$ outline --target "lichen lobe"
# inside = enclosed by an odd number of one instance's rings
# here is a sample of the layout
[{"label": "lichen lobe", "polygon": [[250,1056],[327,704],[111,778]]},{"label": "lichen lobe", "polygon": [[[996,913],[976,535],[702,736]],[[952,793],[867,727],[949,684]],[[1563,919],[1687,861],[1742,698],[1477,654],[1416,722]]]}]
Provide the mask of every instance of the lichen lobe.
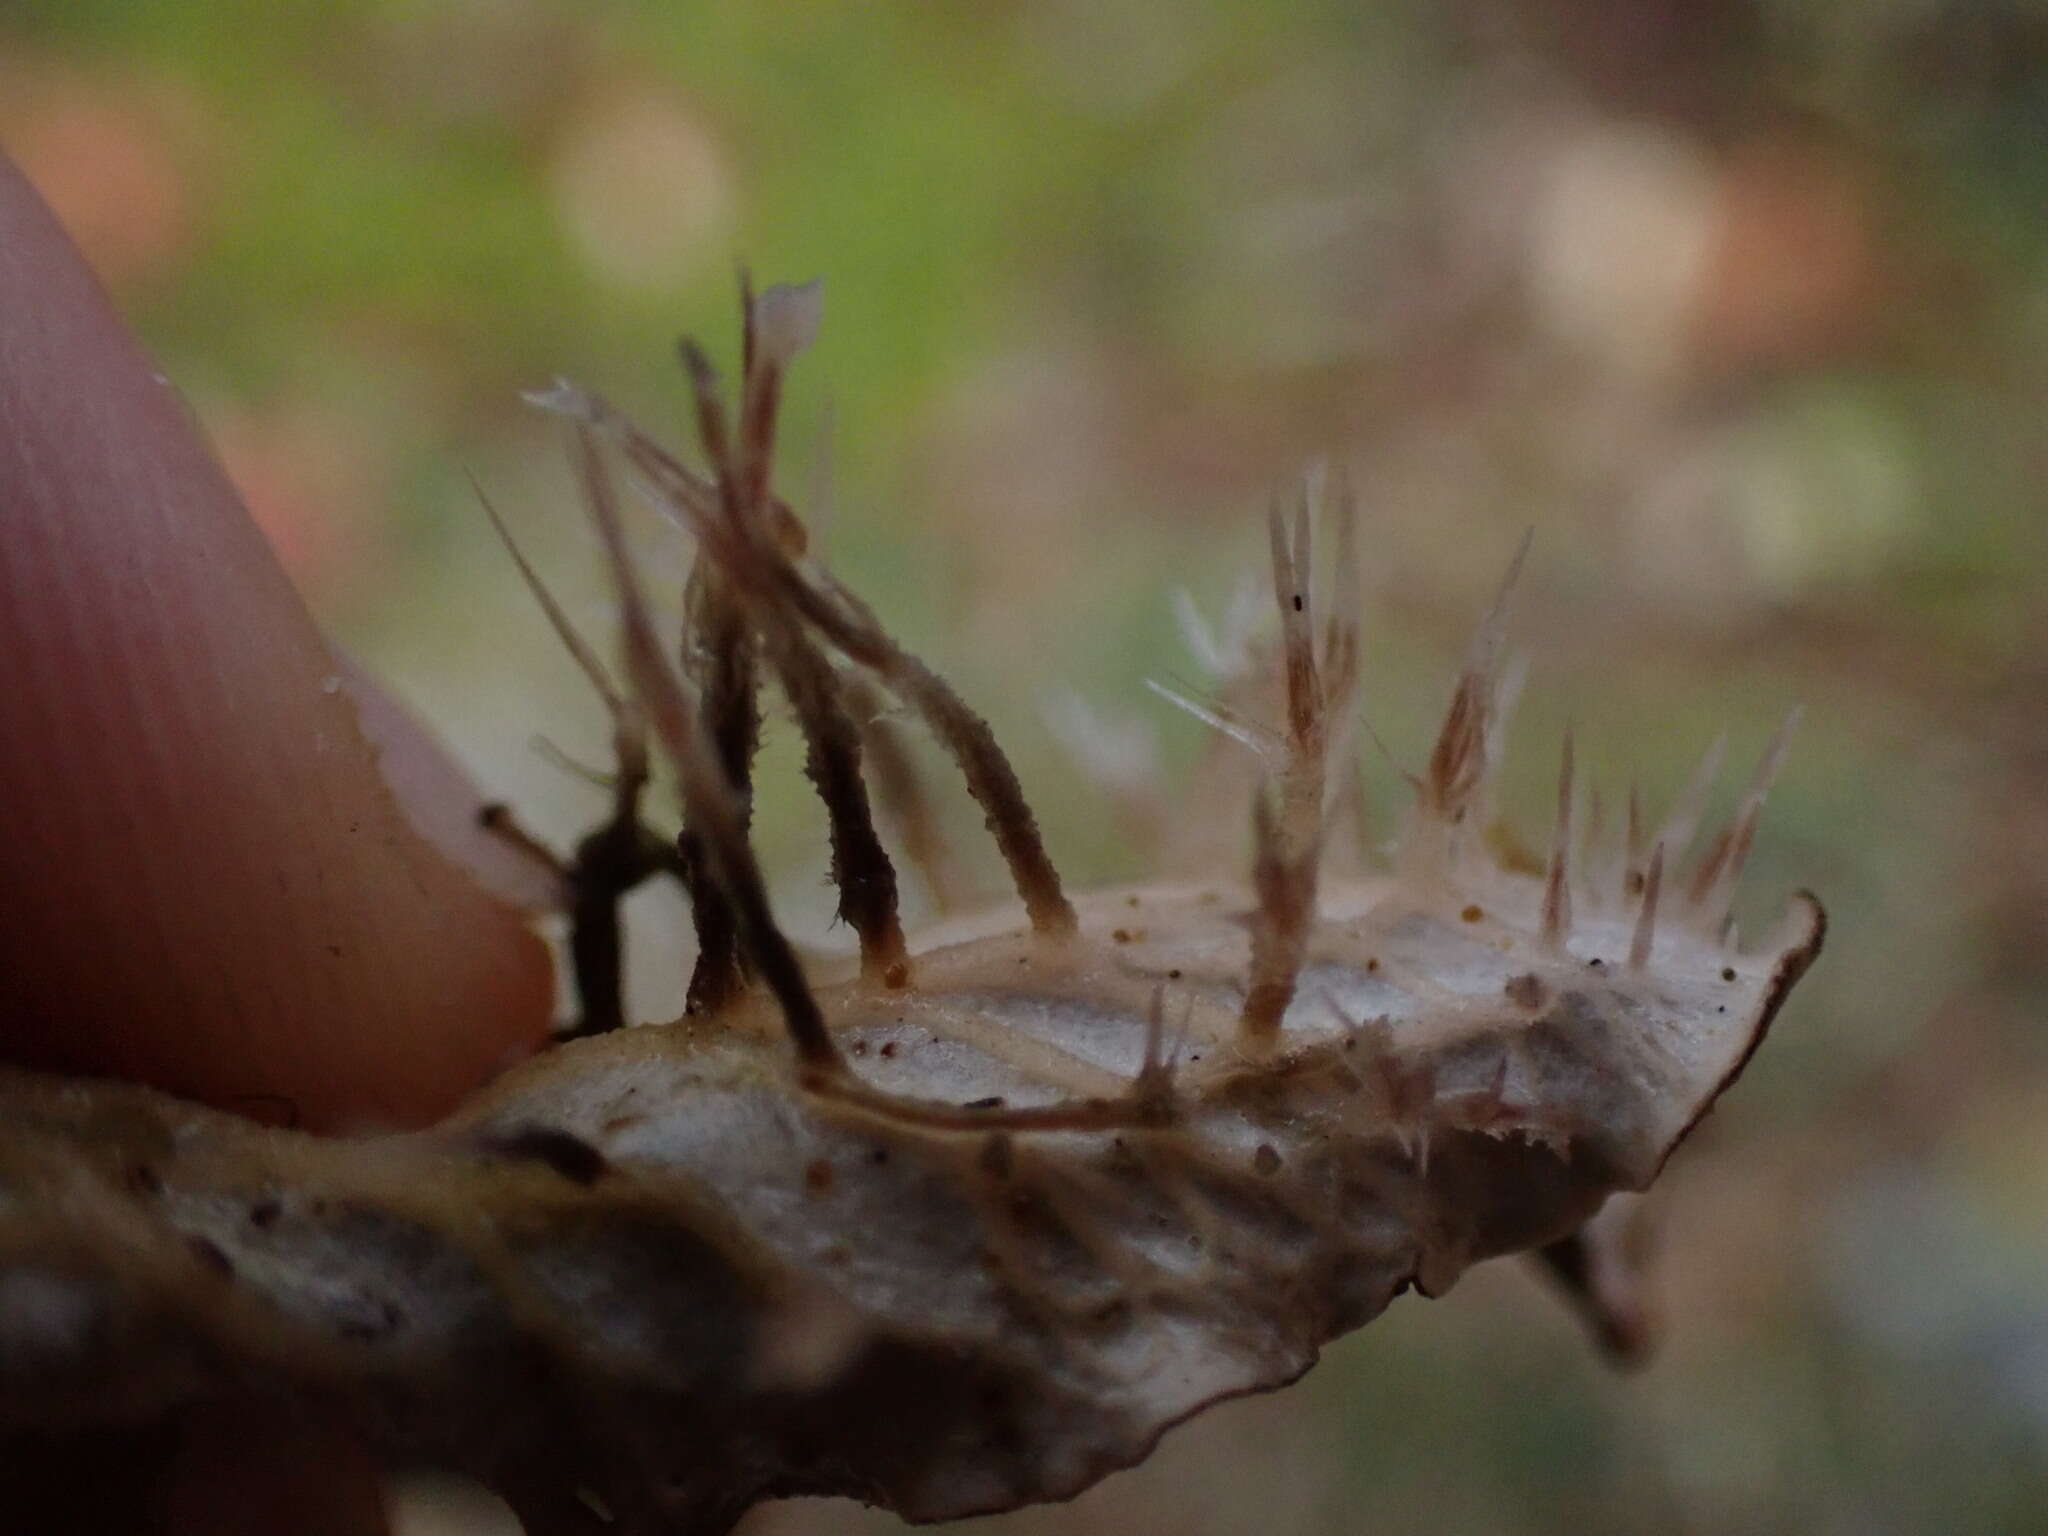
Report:
[{"label": "lichen lobe", "polygon": [[[1824,934],[1820,905],[1802,893],[1766,942],[1743,946],[1731,910],[1783,733],[1719,833],[1695,837],[1719,748],[1661,825],[1595,826],[1566,742],[1547,857],[1504,857],[1491,808],[1518,676],[1503,642],[1511,579],[1474,640],[1388,873],[1367,878],[1324,869],[1353,723],[1358,652],[1348,493],[1333,496],[1340,569],[1316,592],[1307,503],[1268,524],[1281,638],[1269,672],[1193,709],[1256,756],[1249,878],[1071,895],[1061,883],[1014,773],[982,721],[817,561],[768,475],[782,371],[815,327],[815,294],[775,288],[749,302],[738,413],[729,418],[703,354],[688,352],[708,473],[689,468],[581,390],[545,398],[577,422],[578,462],[622,600],[629,685],[616,684],[520,563],[613,716],[619,763],[613,818],[557,871],[576,903],[582,1035],[509,1073],[439,1128],[354,1142],[265,1129],[138,1088],[0,1071],[0,1449],[8,1433],[152,1418],[215,1397],[319,1403],[392,1455],[468,1469],[506,1493],[533,1531],[720,1532],[763,1497],[844,1493],[929,1522],[1066,1497],[1146,1455],[1164,1430],[1216,1400],[1286,1384],[1405,1289],[1439,1296],[1475,1261],[1539,1249],[1612,1338],[1584,1235],[1610,1195],[1644,1189],[1746,1063]],[[863,776],[873,689],[923,718],[980,801],[1019,905],[909,942]],[[778,678],[804,731],[859,971],[829,985],[806,973],[776,923],[747,831],[760,677]],[[685,1016],[663,1027],[619,1028],[617,898],[661,873],[685,884],[704,946]],[[682,648],[659,638],[631,563],[608,454],[699,535]],[[677,769],[684,831],[666,843],[639,823],[651,738]]]}]

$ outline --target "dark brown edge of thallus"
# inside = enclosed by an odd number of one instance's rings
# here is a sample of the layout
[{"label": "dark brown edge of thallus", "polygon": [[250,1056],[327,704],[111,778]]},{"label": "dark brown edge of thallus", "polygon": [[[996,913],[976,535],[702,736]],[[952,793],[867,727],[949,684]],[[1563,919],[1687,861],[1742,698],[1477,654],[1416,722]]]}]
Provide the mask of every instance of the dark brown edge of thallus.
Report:
[{"label": "dark brown edge of thallus", "polygon": [[1768,991],[1743,1052],[1666,1149],[1645,1187],[1661,1175],[1670,1158],[1713,1109],[1721,1096],[1736,1082],[1762,1044],[1780,1008],[1822,950],[1830,922],[1825,908],[1813,891],[1801,887],[1793,893],[1793,901],[1804,904],[1809,912],[1810,937],[1782,955],[1772,976]]}]

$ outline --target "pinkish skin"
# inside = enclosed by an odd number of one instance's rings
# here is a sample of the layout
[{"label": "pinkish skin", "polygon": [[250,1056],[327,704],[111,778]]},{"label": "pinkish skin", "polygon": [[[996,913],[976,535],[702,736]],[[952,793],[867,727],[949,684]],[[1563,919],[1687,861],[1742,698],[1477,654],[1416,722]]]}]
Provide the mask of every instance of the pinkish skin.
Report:
[{"label": "pinkish skin", "polygon": [[[425,1124],[544,1038],[553,1002],[549,955],[519,917],[414,831],[407,814],[459,845],[471,811],[461,773],[387,703],[365,692],[365,723],[329,679],[343,672],[170,385],[122,324],[99,284],[26,180],[0,155],[0,732],[0,798],[9,820],[0,844],[0,1057],[25,1065],[140,1080],[252,1115],[325,1128]],[[33,1461],[0,1470],[0,1497],[15,1520],[44,1529],[377,1536],[386,1529],[374,1462],[327,1424],[207,1410],[149,1430],[48,1437]]]},{"label": "pinkish skin", "polygon": [[[544,1037],[552,1002],[549,957],[520,917],[418,834],[381,772],[336,659],[194,426],[181,397],[132,338],[67,239],[18,172],[0,165],[0,655],[0,799],[10,819],[0,858],[10,917],[0,932],[0,1053],[21,1065],[126,1077],[244,1113],[326,1129],[428,1123]],[[463,792],[455,771],[417,772],[436,753],[416,730],[395,755],[446,804]]]}]

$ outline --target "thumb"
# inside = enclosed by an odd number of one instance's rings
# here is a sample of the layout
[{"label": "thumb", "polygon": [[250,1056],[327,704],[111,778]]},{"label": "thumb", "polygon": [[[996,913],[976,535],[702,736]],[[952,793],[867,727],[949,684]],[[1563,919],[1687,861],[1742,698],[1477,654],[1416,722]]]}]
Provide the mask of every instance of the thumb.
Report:
[{"label": "thumb", "polygon": [[120,1075],[249,1113],[288,1104],[313,1129],[424,1123],[543,1037],[552,1003],[548,958],[524,922],[416,832],[383,779],[336,660],[165,380],[125,330],[81,261],[17,171],[0,160],[0,810],[8,822],[0,847],[0,1057],[49,1070]]}]

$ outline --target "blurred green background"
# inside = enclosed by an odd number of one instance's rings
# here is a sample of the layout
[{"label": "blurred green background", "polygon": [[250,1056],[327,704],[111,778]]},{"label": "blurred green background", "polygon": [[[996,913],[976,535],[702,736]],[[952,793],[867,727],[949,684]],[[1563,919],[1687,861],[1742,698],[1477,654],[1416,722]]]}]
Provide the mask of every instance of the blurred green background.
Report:
[{"label": "blurred green background", "polygon": [[[532,741],[601,760],[604,726],[488,536],[465,479],[473,471],[594,630],[607,618],[554,430],[517,392],[571,374],[681,438],[674,338],[695,331],[731,357],[734,271],[827,281],[825,335],[794,383],[783,487],[816,515],[833,563],[994,718],[1076,879],[1144,872],[1046,716],[1067,691],[1143,731],[1170,773],[1199,743],[1140,683],[1190,673],[1169,613],[1175,585],[1213,611],[1262,549],[1259,507],[1318,455],[1349,466],[1366,508],[1369,718],[1399,760],[1419,762],[1464,634],[1524,528],[1537,529],[1517,637],[1536,662],[1510,797],[1537,827],[1563,722],[1613,790],[1634,774],[1665,795],[1720,726],[1752,753],[1793,700],[1808,711],[1751,876],[1758,912],[1796,883],[1819,889],[1836,919],[1829,950],[1749,1076],[1654,1196],[1666,1348],[1640,1375],[1608,1375],[1557,1308],[1509,1265],[1478,1272],[1442,1303],[1403,1302],[1291,1392],[1215,1411],[1073,1506],[988,1522],[1027,1532],[2016,1532],[2048,1529],[2048,493],[2048,5],[2007,0],[1463,0],[1437,5],[1054,3],[569,4],[567,0],[17,0],[0,7],[0,139],[43,189],[202,416],[248,501],[325,622],[433,719],[488,783],[565,841],[600,803]],[[792,927],[823,929],[822,836],[782,753],[771,769],[763,838]],[[642,910],[640,1011],[673,1013],[683,964],[658,901]],[[499,1529],[440,1484],[404,1484],[402,1532]],[[761,1510],[754,1533],[891,1529],[843,1504]],[[649,522],[649,564],[679,574],[687,551]],[[1373,762],[1383,827],[1399,810],[1393,771]]]}]

